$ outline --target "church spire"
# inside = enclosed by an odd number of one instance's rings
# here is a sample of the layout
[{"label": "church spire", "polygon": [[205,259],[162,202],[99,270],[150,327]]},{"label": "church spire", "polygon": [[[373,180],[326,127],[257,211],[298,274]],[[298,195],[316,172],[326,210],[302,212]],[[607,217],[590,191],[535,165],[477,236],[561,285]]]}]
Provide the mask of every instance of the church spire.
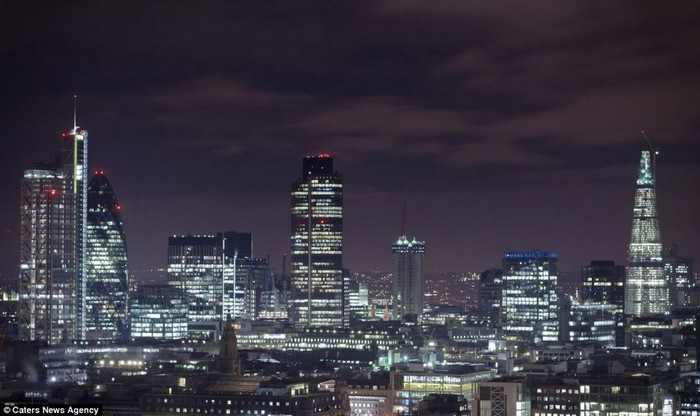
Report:
[{"label": "church spire", "polygon": [[235,327],[230,314],[229,314],[224,324],[223,332],[221,337],[217,369],[223,373],[228,373],[236,375],[241,375],[241,366],[237,348],[237,340],[235,332]]}]

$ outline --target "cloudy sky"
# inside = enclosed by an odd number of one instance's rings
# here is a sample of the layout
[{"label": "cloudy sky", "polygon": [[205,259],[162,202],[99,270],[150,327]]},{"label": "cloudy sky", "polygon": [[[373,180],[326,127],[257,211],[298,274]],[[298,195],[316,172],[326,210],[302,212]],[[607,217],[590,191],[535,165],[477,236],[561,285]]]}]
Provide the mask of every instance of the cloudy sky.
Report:
[{"label": "cloudy sky", "polygon": [[330,152],[345,181],[345,265],[353,270],[390,270],[390,246],[400,232],[402,204],[407,203],[406,233],[427,242],[426,266],[429,271],[476,271],[499,265],[503,250],[549,249],[559,252],[560,270],[576,270],[593,259],[611,259],[624,264],[630,231],[636,169],[641,151],[648,147],[640,131],[644,129],[658,150],[658,199],[664,245],[679,243],[680,253],[700,259],[700,139],[700,8],[697,2],[485,2],[400,0],[332,2],[135,1],[3,2],[0,6],[0,44],[2,48],[0,117],[3,146],[0,167],[0,272],[7,277],[17,275],[19,236],[19,182],[23,168],[32,162],[51,159],[60,146],[59,133],[72,127],[72,93],[78,92],[78,124],[90,131],[90,170],[104,169],[123,207],[132,271],[165,266],[167,235],[235,230],[254,233],[256,256],[270,255],[275,268],[290,248],[290,183],[300,176],[303,155]]}]

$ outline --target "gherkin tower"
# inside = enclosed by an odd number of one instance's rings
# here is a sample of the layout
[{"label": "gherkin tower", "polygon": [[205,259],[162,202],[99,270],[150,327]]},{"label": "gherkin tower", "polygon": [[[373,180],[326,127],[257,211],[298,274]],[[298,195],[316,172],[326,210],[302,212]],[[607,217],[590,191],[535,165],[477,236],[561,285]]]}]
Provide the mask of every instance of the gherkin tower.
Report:
[{"label": "gherkin tower", "polygon": [[110,184],[103,171],[96,171],[88,186],[87,243],[87,252],[86,261],[87,277],[85,301],[86,339],[116,339],[125,334],[128,302],[128,280],[126,240],[121,215],[121,208]]},{"label": "gherkin tower", "polygon": [[625,314],[636,316],[648,316],[665,314],[669,312],[669,289],[664,274],[662,260],[662,248],[659,222],[656,203],[655,180],[655,168],[650,151],[642,151],[636,188],[631,235],[628,257],[628,265],[625,289]]}]

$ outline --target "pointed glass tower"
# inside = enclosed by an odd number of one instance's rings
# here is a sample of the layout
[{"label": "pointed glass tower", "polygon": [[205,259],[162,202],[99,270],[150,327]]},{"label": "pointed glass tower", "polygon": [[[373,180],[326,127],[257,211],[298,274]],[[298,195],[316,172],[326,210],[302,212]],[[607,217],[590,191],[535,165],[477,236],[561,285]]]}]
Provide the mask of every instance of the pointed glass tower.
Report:
[{"label": "pointed glass tower", "polygon": [[628,258],[628,266],[625,290],[625,314],[636,316],[648,316],[669,313],[669,294],[668,285],[664,276],[662,260],[662,248],[656,203],[654,166],[651,151],[643,151],[641,158],[636,188],[632,227]]},{"label": "pointed glass tower", "polygon": [[128,300],[127,250],[119,203],[109,182],[103,171],[96,171],[90,182],[87,194],[87,240],[86,261],[87,277],[85,297],[85,326],[87,339],[115,339],[125,334]]}]

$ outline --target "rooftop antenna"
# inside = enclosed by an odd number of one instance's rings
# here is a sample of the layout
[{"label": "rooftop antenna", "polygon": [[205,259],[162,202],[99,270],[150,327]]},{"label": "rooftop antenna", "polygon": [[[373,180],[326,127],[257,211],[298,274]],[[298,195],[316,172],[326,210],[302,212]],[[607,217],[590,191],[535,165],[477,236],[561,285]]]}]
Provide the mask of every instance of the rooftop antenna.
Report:
[{"label": "rooftop antenna", "polygon": [[403,205],[402,219],[401,228],[401,238],[406,239],[405,225],[406,221],[406,203],[404,200]]},{"label": "rooftop antenna", "polygon": [[78,125],[77,124],[77,94],[74,94],[73,97],[74,101],[73,122],[74,126],[73,127],[73,131],[74,133],[77,132]]}]

